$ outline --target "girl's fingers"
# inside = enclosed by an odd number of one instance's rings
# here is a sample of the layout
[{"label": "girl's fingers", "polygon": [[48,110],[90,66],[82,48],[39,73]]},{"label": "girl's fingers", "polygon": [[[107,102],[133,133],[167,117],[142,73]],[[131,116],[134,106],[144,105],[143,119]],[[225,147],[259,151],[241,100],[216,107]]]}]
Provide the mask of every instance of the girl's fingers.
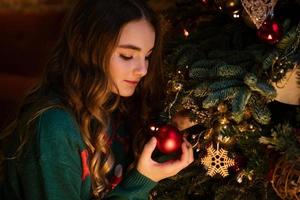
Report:
[{"label": "girl's fingers", "polygon": [[192,145],[185,139],[186,144],[189,152],[189,163],[192,163],[194,161],[193,150]]},{"label": "girl's fingers", "polygon": [[179,159],[182,163],[184,166],[185,167],[194,161],[193,150],[192,146],[184,137],[184,141],[182,145],[182,154],[180,159]]},{"label": "girl's fingers", "polygon": [[152,137],[148,143],[146,143],[142,152],[141,157],[142,159],[147,158],[151,158],[151,156],[156,146],[157,141],[155,137]]},{"label": "girl's fingers", "polygon": [[191,144],[189,142],[189,150],[190,152],[189,157],[190,155],[189,160],[191,164],[194,160],[193,149]]},{"label": "girl's fingers", "polygon": [[183,142],[182,145],[182,152],[181,156],[179,160],[180,167],[184,168],[186,166],[189,164],[190,154],[189,148],[187,143],[185,142]]}]

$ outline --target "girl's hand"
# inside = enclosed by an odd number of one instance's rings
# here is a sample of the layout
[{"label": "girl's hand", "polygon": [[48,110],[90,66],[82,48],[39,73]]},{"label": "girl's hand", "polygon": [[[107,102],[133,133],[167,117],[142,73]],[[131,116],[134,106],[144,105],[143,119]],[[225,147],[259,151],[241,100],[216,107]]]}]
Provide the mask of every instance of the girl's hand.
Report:
[{"label": "girl's hand", "polygon": [[140,173],[154,181],[157,182],[165,178],[167,178],[175,175],[184,168],[186,167],[194,161],[193,150],[191,144],[189,143],[184,139],[184,142],[183,142],[181,147],[182,151],[181,157],[177,160],[173,160],[162,163],[159,163],[155,161],[151,158],[151,156],[156,146],[157,141],[155,137],[152,137],[150,141],[144,146],[144,148],[137,165],[137,169]]}]

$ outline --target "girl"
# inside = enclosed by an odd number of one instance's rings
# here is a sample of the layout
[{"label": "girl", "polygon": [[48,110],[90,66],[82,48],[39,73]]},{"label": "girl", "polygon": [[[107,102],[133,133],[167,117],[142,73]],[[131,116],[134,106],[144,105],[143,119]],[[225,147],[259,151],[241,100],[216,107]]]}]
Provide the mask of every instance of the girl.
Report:
[{"label": "girl", "polygon": [[189,143],[185,141],[182,145],[182,153],[180,159],[161,163],[156,162],[150,158],[156,145],[156,139],[147,137],[142,130],[149,122],[151,116],[155,115],[157,109],[153,106],[158,104],[161,90],[161,44],[159,24],[154,14],[142,0],[79,0],[72,10],[66,21],[62,36],[49,60],[41,84],[26,98],[17,118],[1,135],[1,151],[0,164],[4,177],[2,187],[4,200],[25,199],[31,200],[40,199],[58,200],[119,199],[147,199],[148,193],[155,185],[160,180],[174,175],[187,166],[193,161],[193,153]]}]

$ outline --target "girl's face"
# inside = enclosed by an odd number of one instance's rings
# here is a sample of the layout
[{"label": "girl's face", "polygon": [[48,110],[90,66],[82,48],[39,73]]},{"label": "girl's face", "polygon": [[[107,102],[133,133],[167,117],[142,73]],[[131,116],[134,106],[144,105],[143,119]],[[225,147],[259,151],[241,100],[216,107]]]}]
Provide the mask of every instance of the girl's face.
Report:
[{"label": "girl's face", "polygon": [[134,91],[142,77],[146,75],[148,70],[149,58],[153,49],[155,40],[155,32],[152,26],[149,22],[144,19],[133,21],[128,23],[121,29],[120,36],[118,43],[111,56],[109,65],[109,69],[112,80],[115,85],[111,84],[111,91],[117,94],[119,90],[119,95],[124,97],[128,97],[133,95]]}]

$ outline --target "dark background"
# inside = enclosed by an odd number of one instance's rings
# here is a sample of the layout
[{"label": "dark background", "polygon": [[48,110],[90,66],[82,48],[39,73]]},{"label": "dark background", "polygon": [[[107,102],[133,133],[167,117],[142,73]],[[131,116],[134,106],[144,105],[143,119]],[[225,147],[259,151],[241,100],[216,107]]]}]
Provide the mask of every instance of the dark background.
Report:
[{"label": "dark background", "polygon": [[64,15],[68,7],[57,0],[53,0],[33,5],[22,5],[18,2],[14,4],[5,4],[0,2],[0,129],[15,116],[18,107],[27,91],[37,82],[41,75],[46,58],[57,38],[58,33],[61,27],[61,23]]}]

